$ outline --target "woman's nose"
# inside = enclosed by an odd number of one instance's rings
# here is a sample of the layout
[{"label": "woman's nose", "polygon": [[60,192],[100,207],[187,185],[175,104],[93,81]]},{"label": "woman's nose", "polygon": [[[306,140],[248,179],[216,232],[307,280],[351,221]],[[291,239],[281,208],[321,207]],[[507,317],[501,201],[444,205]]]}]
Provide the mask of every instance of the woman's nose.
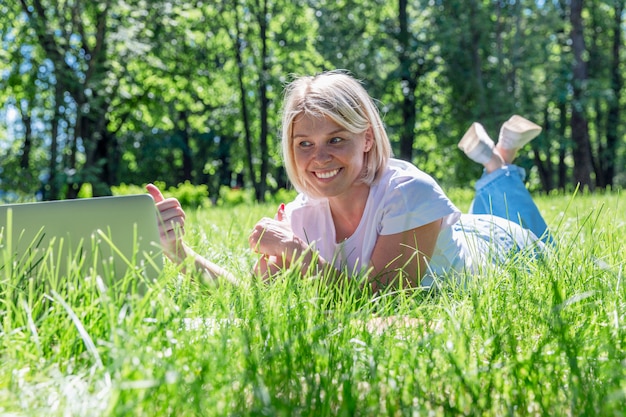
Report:
[{"label": "woman's nose", "polygon": [[333,158],[332,157],[330,153],[328,151],[325,146],[320,146],[316,148],[315,152],[314,157],[317,162],[326,162]]}]

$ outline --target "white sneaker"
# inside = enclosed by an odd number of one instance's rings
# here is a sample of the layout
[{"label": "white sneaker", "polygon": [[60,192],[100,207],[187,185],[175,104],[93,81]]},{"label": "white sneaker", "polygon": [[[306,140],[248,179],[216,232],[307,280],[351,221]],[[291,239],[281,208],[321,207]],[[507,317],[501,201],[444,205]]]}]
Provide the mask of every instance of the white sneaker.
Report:
[{"label": "white sneaker", "polygon": [[492,139],[489,137],[481,123],[474,122],[464,135],[458,145],[459,148],[471,159],[476,162],[484,165],[490,161],[493,154],[493,149],[495,145]]},{"label": "white sneaker", "polygon": [[542,129],[540,126],[518,115],[513,115],[502,125],[498,141],[500,147],[504,149],[517,150],[539,135]]}]

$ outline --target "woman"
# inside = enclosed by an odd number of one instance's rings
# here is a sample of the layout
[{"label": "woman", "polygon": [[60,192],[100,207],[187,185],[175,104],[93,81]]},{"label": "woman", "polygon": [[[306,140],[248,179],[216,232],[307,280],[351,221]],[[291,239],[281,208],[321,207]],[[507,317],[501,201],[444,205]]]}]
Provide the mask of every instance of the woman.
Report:
[{"label": "woman", "polygon": [[[462,215],[432,178],[409,163],[391,158],[391,147],[379,113],[373,101],[359,82],[345,73],[334,71],[295,80],[287,87],[283,112],[282,148],[287,174],[299,194],[296,200],[279,209],[275,219],[263,218],[256,224],[249,237],[250,248],[262,255],[254,269],[266,277],[297,262],[305,272],[311,268],[320,271],[336,270],[348,273],[340,276],[366,275],[373,291],[401,284],[405,287],[431,286],[436,277],[464,271],[474,271],[487,262],[502,261],[514,251],[543,245],[536,237],[544,235],[546,226],[523,183],[523,171],[511,164],[517,149],[537,135],[541,129],[517,115],[504,124],[498,145],[494,145],[479,124],[473,124],[459,145],[472,158],[485,165],[485,175],[479,182],[472,212],[481,214]],[[197,266],[213,277],[222,276],[233,279],[226,271],[197,254],[182,242],[182,234],[175,231],[184,225],[184,213],[175,199],[164,200],[157,189],[150,185],[147,189],[155,199],[165,226],[161,230],[162,242],[168,256],[176,262],[192,255]],[[502,216],[508,215],[512,221],[488,214],[492,210]],[[518,223],[528,226],[531,230],[523,229]]]}]

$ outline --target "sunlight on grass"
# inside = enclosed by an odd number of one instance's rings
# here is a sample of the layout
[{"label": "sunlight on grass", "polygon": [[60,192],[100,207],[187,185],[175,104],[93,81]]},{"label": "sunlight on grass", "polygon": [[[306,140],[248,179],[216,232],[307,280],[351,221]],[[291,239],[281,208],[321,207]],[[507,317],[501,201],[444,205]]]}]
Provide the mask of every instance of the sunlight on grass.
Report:
[{"label": "sunlight on grass", "polygon": [[[156,280],[146,282],[143,295],[119,290],[113,277],[87,278],[76,269],[64,280],[50,272],[35,277],[8,267],[6,249],[2,249],[0,332],[0,415],[93,416],[222,415],[460,415],[623,415],[626,398],[625,336],[626,294],[623,277],[626,216],[620,194],[540,197],[536,200],[559,240],[552,253],[534,261],[518,256],[501,266],[484,268],[481,274],[461,282],[444,282],[437,291],[383,293],[374,297],[362,294],[356,283],[340,290],[326,287],[323,278],[286,272],[269,285],[258,281],[249,273],[255,258],[246,246],[248,233],[257,218],[274,215],[276,207],[268,205],[205,209],[188,213],[187,241],[200,252],[227,267],[247,283],[240,288],[207,285],[168,262]],[[138,279],[131,272],[121,281]]]}]

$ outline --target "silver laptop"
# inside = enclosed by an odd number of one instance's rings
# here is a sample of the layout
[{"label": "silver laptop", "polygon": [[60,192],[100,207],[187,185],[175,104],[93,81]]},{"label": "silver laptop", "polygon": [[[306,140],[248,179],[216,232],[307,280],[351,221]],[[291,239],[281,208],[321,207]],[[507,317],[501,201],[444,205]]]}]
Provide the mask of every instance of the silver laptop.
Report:
[{"label": "silver laptop", "polygon": [[109,281],[128,277],[129,272],[134,278],[154,280],[162,269],[163,259],[159,237],[156,208],[151,197],[146,195],[119,196],[4,205],[0,205],[0,275],[16,274],[22,278],[36,277],[41,274],[61,278],[68,274],[99,275]]}]

